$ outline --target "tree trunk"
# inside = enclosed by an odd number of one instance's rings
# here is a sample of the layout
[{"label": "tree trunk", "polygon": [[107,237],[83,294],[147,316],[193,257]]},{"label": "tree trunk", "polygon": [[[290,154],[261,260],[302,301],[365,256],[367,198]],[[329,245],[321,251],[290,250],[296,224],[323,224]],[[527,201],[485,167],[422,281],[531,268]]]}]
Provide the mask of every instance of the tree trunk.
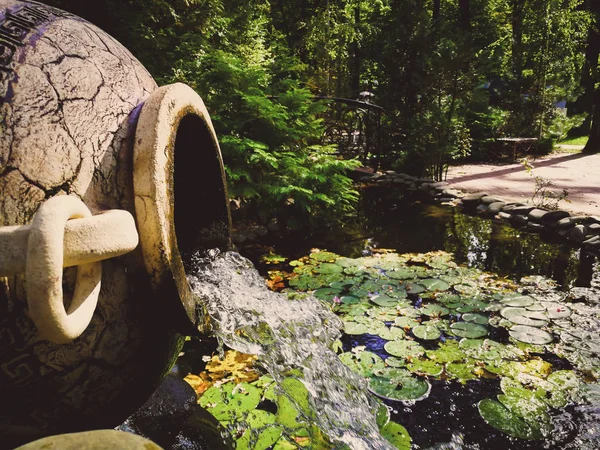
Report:
[{"label": "tree trunk", "polygon": [[360,2],[357,2],[354,11],[355,38],[352,44],[352,49],[353,67],[351,77],[351,86],[352,94],[357,98],[361,90],[360,81],[361,57],[359,43],[357,39],[361,24],[361,7]]},{"label": "tree trunk", "polygon": [[600,26],[600,2],[592,0],[589,2],[591,12],[595,15],[595,19],[590,28],[588,39],[588,47],[586,53],[586,64],[583,70],[587,69],[588,78],[587,83],[589,88],[595,87],[593,97],[593,105],[591,111],[591,122],[589,130],[589,138],[583,152],[588,154],[600,152],[600,71],[598,65],[598,59],[600,52],[600,33],[598,29]]},{"label": "tree trunk", "polygon": [[433,0],[433,21],[434,25],[439,21],[441,13],[441,0]]},{"label": "tree trunk", "polygon": [[594,98],[594,102],[592,118],[588,141],[586,145],[583,150],[583,152],[589,154],[596,153],[600,153],[600,86],[595,91]]},{"label": "tree trunk", "polygon": [[470,28],[470,0],[459,0],[460,25],[463,30],[468,31]]}]

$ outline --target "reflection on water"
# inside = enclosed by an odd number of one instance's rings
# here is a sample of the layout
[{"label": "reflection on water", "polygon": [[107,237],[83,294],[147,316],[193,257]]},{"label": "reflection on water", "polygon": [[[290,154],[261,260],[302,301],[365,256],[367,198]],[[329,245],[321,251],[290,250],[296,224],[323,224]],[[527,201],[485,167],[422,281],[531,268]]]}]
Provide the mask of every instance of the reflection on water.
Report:
[{"label": "reflection on water", "polygon": [[575,286],[589,287],[595,257],[561,243],[551,241],[551,237],[528,233],[499,222],[463,214],[460,209],[437,205],[426,204],[421,200],[386,188],[373,187],[363,190],[358,215],[347,220],[345,226],[339,229],[311,236],[304,235],[293,238],[286,238],[275,244],[276,251],[287,256],[305,255],[311,247],[325,248],[348,257],[356,257],[378,248],[392,249],[400,253],[421,253],[438,250],[443,250],[453,253],[456,262],[516,279],[529,275],[542,275],[552,278],[565,288]]}]

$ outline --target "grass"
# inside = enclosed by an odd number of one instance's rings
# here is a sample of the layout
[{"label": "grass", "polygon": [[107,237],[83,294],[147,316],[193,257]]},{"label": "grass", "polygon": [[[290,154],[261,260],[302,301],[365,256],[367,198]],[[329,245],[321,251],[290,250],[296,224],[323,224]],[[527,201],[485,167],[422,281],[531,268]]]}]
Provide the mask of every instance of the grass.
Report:
[{"label": "grass", "polygon": [[562,140],[557,143],[559,145],[579,145],[583,146],[587,143],[588,137],[589,136],[581,136],[579,137],[569,138]]}]

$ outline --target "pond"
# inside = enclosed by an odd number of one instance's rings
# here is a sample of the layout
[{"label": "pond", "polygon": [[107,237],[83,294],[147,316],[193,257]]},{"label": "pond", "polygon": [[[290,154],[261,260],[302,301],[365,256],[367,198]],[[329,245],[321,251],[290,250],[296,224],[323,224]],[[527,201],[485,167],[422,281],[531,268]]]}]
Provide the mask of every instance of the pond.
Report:
[{"label": "pond", "polygon": [[[287,238],[275,243],[261,259],[266,247],[256,246],[247,249],[274,290],[286,292],[276,298],[253,289],[262,282],[254,280],[248,285],[241,279],[253,279],[241,259],[226,255],[242,278],[231,277],[231,267],[214,280],[215,262],[200,285],[222,286],[218,300],[208,301],[224,351],[209,358],[203,373],[197,361],[188,380],[200,394],[200,403],[216,416],[236,438],[238,448],[388,448],[374,436],[373,427],[397,448],[534,449],[596,449],[599,443],[600,390],[596,382],[600,375],[600,309],[597,305],[600,283],[593,256],[580,256],[576,249],[444,207],[435,206],[385,190],[371,188],[363,193],[360,214],[342,228],[306,238]],[[335,316],[340,319],[343,333],[337,340]],[[216,290],[200,287],[204,299]],[[313,309],[315,301],[307,296],[312,293],[322,307]],[[238,297],[233,309],[228,299]],[[191,356],[193,345],[186,350]]]}]

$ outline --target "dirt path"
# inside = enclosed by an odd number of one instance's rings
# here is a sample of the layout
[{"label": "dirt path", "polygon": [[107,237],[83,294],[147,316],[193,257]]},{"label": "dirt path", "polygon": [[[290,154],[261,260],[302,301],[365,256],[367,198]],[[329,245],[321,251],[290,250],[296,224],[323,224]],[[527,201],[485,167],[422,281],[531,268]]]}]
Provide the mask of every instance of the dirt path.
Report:
[{"label": "dirt path", "polygon": [[600,216],[600,154],[592,155],[586,155],[579,153],[556,153],[530,161],[533,167],[532,176],[527,172],[521,163],[499,164],[480,164],[456,166],[450,168],[447,179],[452,187],[470,192],[484,191],[491,195],[497,196],[509,201],[530,202],[535,186],[534,176],[539,176],[552,181],[559,193],[563,188],[568,190],[568,198],[570,202],[562,201],[559,207],[573,213]]}]

